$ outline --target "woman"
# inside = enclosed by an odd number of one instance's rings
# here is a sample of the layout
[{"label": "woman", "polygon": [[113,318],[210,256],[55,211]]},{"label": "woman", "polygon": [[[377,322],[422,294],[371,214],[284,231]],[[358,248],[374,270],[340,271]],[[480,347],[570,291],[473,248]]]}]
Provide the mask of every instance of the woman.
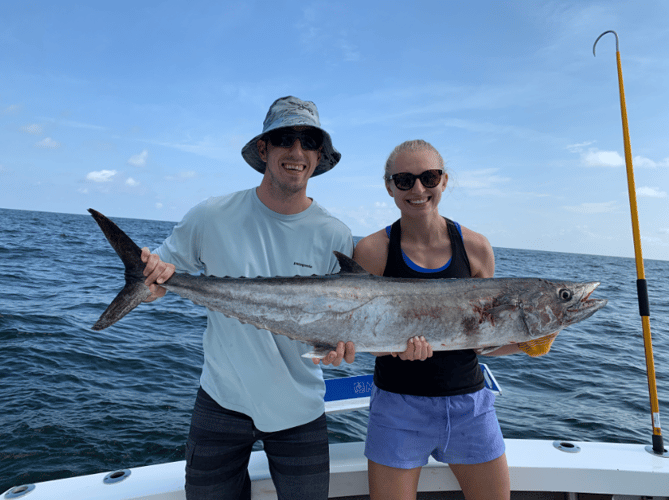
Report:
[{"label": "woman", "polygon": [[[433,352],[424,337],[410,339],[404,353],[377,353],[365,455],[369,461],[369,485],[371,499],[415,499],[421,470],[431,454],[436,460],[449,464],[467,499],[510,499],[510,484],[503,439],[493,406],[494,395],[486,389],[476,353],[472,350]],[[448,180],[442,157],[433,146],[423,140],[407,141],[396,147],[387,160],[385,174],[386,188],[401,212],[401,218],[392,225],[361,240],[354,250],[354,259],[369,272],[376,275],[413,278],[491,278],[494,274],[494,257],[491,245],[485,237],[441,216],[438,211],[438,205]],[[495,351],[492,355],[509,354],[519,350],[515,344]]]}]

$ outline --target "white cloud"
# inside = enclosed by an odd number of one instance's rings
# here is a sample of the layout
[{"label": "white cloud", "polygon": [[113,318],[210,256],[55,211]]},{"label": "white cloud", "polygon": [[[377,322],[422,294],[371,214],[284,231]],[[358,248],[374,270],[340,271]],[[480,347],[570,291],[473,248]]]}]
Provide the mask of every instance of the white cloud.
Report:
[{"label": "white cloud", "polygon": [[658,162],[641,156],[637,156],[633,158],[633,167],[648,168],[669,167],[669,158],[665,158],[665,159]]},{"label": "white cloud", "polygon": [[94,171],[87,174],[86,179],[89,181],[102,183],[103,182],[110,182],[117,173],[117,171],[113,170],[102,170],[100,171]]},{"label": "white cloud", "polygon": [[175,181],[182,182],[188,179],[191,179],[197,177],[197,173],[194,171],[183,171],[176,174],[178,175],[172,176],[168,176],[167,175],[166,180],[171,181]]},{"label": "white cloud", "polygon": [[632,162],[633,166],[633,167],[646,168],[655,168],[659,165],[658,164],[652,160],[640,156],[634,157]]},{"label": "white cloud", "polygon": [[661,198],[666,198],[668,193],[658,190],[660,189],[649,187],[641,187],[636,189],[636,193],[638,197]]},{"label": "white cloud", "polygon": [[155,205],[155,206],[157,209],[161,209],[163,208],[163,204],[159,202],[158,201]]},{"label": "white cloud", "polygon": [[[569,145],[566,148],[573,153],[580,153],[582,164],[587,167],[621,167],[626,165],[625,157],[616,151],[603,151],[596,148],[591,148],[586,151],[582,150],[594,142],[590,141],[579,144]],[[635,156],[632,160],[633,167],[644,168],[648,168],[669,167],[669,157],[660,161],[656,161],[642,156]]]},{"label": "white cloud", "polygon": [[129,178],[125,181],[126,185],[127,185],[131,187],[135,187],[139,185],[140,183],[132,178]]},{"label": "white cloud", "polygon": [[612,235],[602,235],[601,233],[593,231],[586,225],[575,225],[575,229],[577,233],[588,238],[596,240],[608,240],[610,241],[614,239]]},{"label": "white cloud", "polygon": [[602,151],[595,149],[591,149],[586,153],[582,153],[581,156],[583,164],[587,167],[620,167],[625,165],[624,159],[617,151]]},{"label": "white cloud", "polygon": [[27,133],[34,135],[40,135],[43,133],[43,129],[41,125],[37,124],[31,124],[21,127],[21,130]]},{"label": "white cloud", "polygon": [[336,43],[342,52],[344,57],[344,61],[359,61],[361,57],[360,53],[357,47],[348,40],[347,32],[343,32],[340,34],[340,38]]},{"label": "white cloud", "polygon": [[366,235],[388,225],[388,221],[393,221],[399,217],[400,213],[395,205],[377,201],[370,205],[363,205],[356,207],[326,207],[329,212],[347,223],[351,229],[354,235]]},{"label": "white cloud", "polygon": [[148,157],[148,150],[144,150],[140,153],[132,156],[128,159],[127,163],[134,166],[139,167],[143,167],[146,165],[146,161]]},{"label": "white cloud", "polygon": [[58,123],[61,125],[66,126],[74,128],[79,128],[93,130],[105,130],[105,127],[100,126],[91,124],[83,123],[66,120]]},{"label": "white cloud", "polygon": [[60,126],[64,126],[74,128],[93,130],[105,130],[105,128],[97,125],[95,125],[67,120],[57,119],[51,117],[41,116],[37,118],[44,122],[55,124]]},{"label": "white cloud", "polygon": [[641,240],[645,243],[658,245],[662,245],[663,243],[663,239],[659,237],[654,237],[646,235],[641,235]]},{"label": "white cloud", "polygon": [[572,152],[582,152],[583,148],[591,145],[595,142],[593,141],[585,141],[587,142],[577,144],[569,145],[565,148]]},{"label": "white cloud", "polygon": [[9,106],[2,111],[3,114],[13,114],[17,113],[22,109],[22,105],[18,104],[14,104]]},{"label": "white cloud", "polygon": [[495,174],[499,169],[493,168],[470,171],[464,171],[459,174],[455,180],[459,187],[471,189],[486,189],[494,187],[499,187],[500,184],[509,182],[511,179],[508,177],[503,177]]},{"label": "white cloud", "polygon": [[[301,40],[301,47],[308,53],[320,53],[321,57],[333,61],[341,59],[348,62],[355,62],[362,59],[359,48],[351,39],[348,29],[334,30],[333,20],[337,19],[337,6],[324,4],[323,5],[307,7],[303,11],[303,18],[296,24]],[[348,24],[355,32],[357,26]]]},{"label": "white cloud", "polygon": [[172,148],[194,154],[218,160],[227,161],[238,161],[239,151],[238,146],[232,147],[234,139],[227,141],[224,138],[220,140],[207,136],[195,143],[177,142],[154,142],[152,143],[160,146]]},{"label": "white cloud", "polygon": [[570,212],[582,214],[587,214],[610,213],[617,211],[617,205],[615,201],[610,202],[592,203],[582,203],[581,205],[571,206],[563,206],[564,209]]},{"label": "white cloud", "polygon": [[56,149],[60,147],[61,145],[60,143],[56,141],[49,137],[46,137],[46,138],[40,141],[35,144],[35,147],[47,149]]}]

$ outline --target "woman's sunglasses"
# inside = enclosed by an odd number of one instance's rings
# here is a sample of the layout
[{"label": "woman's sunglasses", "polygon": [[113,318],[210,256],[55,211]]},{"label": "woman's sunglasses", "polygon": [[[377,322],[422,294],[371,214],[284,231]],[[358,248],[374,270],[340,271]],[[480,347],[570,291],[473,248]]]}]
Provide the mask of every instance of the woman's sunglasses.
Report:
[{"label": "woman's sunglasses", "polygon": [[426,188],[433,188],[438,185],[444,172],[442,169],[430,169],[432,170],[427,170],[418,175],[413,175],[415,174],[404,172],[394,174],[386,178],[388,181],[393,180],[397,188],[404,191],[410,190],[414,186],[416,179],[420,179],[422,185]]},{"label": "woman's sunglasses", "polygon": [[323,145],[323,134],[320,130],[312,128],[298,131],[290,128],[283,128],[270,131],[267,135],[272,145],[276,147],[288,148],[292,147],[296,139],[300,140],[301,145],[303,150],[317,150]]}]

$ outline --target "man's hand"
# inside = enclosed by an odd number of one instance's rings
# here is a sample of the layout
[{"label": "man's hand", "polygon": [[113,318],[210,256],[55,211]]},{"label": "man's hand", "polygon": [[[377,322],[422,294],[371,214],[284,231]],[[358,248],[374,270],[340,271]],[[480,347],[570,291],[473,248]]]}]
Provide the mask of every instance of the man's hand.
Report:
[{"label": "man's hand", "polygon": [[418,360],[423,361],[433,356],[433,349],[423,336],[410,338],[407,342],[407,349],[401,353],[394,352],[390,354],[394,357],[398,357],[402,360],[411,360],[409,361]]},{"label": "man's hand", "polygon": [[323,365],[328,365],[339,366],[343,358],[349,364],[353,362],[355,358],[355,346],[353,342],[347,342],[339,341],[335,351],[331,351],[328,355],[321,359],[313,358],[314,365],[315,364],[323,363]]},{"label": "man's hand", "polygon": [[144,302],[151,302],[159,298],[164,296],[167,290],[164,287],[158,286],[168,280],[175,273],[175,265],[161,261],[157,254],[151,254],[149,248],[143,247],[141,255],[141,260],[147,264],[143,272],[146,277],[145,283],[149,288],[152,293]]}]

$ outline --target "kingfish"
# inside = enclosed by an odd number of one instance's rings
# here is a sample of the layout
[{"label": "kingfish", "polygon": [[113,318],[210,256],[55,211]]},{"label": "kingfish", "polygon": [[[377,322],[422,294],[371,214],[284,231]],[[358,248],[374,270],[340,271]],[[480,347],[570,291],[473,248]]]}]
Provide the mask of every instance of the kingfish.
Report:
[{"label": "kingfish", "polygon": [[[606,305],[607,300],[589,298],[599,282],[556,282],[538,278],[430,279],[389,278],[371,275],[349,257],[335,251],[341,269],[339,273],[321,276],[270,277],[248,278],[220,277],[175,273],[160,286],[197,304],[246,324],[311,345],[314,349],[304,356],[322,357],[335,348],[339,341],[353,341],[357,352],[403,352],[406,348],[407,340],[415,336],[424,336],[435,350],[480,349],[485,352],[504,345],[528,341],[546,336],[587,318]],[[141,250],[119,227],[99,212],[88,209],[125,265],[125,285],[92,328],[99,331],[114,324],[151,295],[143,274],[145,264],[141,260]]]}]

